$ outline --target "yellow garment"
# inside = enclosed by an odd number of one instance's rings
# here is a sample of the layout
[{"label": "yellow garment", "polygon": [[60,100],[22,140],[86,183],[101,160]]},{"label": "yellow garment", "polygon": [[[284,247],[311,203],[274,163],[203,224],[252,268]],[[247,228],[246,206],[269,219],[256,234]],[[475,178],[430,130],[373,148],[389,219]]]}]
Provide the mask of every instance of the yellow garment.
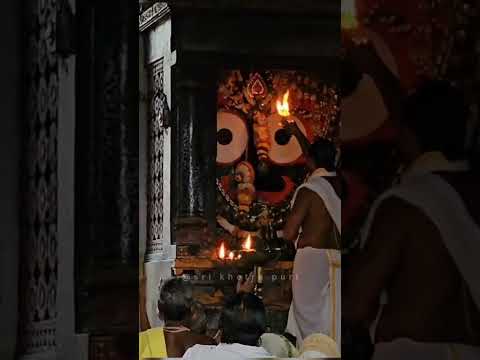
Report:
[{"label": "yellow garment", "polygon": [[166,358],[167,356],[166,341],[165,343],[164,328],[153,328],[139,333],[139,359],[141,360],[151,358]]}]

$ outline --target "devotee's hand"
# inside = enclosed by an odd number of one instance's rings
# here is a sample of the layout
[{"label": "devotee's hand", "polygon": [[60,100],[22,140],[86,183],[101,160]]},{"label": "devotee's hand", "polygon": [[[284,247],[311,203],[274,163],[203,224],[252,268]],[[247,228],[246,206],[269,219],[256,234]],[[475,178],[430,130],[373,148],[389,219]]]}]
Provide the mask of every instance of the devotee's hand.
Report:
[{"label": "devotee's hand", "polygon": [[217,216],[216,220],[221,227],[231,234],[235,234],[238,230],[236,226],[230,223],[224,218],[221,216]]},{"label": "devotee's hand", "polygon": [[227,228],[230,224],[225,218],[221,216],[217,216],[216,219],[219,225],[225,228],[226,226]]},{"label": "devotee's hand", "polygon": [[221,330],[218,330],[214,336],[213,339],[217,344],[220,344],[221,342],[221,334],[222,336]]},{"label": "devotee's hand", "polygon": [[253,292],[256,282],[256,276],[252,271],[245,280],[240,279],[238,280],[236,289],[237,293],[243,292],[245,293],[249,293]]}]

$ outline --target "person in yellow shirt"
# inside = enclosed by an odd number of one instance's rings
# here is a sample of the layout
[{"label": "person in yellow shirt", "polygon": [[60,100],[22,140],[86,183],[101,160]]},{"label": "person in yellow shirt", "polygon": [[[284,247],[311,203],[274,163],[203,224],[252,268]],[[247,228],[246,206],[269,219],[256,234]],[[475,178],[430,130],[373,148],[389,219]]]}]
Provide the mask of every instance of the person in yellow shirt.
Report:
[{"label": "person in yellow shirt", "polygon": [[164,320],[166,326],[159,328],[154,328],[144,331],[139,334],[139,359],[175,357],[182,357],[187,349],[197,344],[212,345],[216,343],[211,338],[205,335],[199,334],[192,330],[193,321],[197,315],[194,309],[198,307],[193,298],[193,289],[191,283],[181,278],[173,278],[166,281],[161,288],[158,304],[158,309]]}]

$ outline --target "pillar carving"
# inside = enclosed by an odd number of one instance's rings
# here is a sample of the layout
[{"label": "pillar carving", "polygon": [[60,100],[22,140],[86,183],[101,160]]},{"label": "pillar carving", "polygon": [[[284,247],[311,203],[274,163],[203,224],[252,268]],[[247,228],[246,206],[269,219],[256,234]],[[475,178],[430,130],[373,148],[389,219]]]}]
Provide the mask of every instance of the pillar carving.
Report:
[{"label": "pillar carving", "polygon": [[164,173],[163,169],[164,163],[165,132],[169,124],[169,115],[167,98],[164,92],[164,63],[163,58],[150,65],[149,75],[149,87],[151,112],[149,117],[148,162],[149,166],[148,171],[148,192],[147,196],[148,202],[147,244],[145,257],[147,262],[157,259],[162,259],[164,252],[164,210]]}]

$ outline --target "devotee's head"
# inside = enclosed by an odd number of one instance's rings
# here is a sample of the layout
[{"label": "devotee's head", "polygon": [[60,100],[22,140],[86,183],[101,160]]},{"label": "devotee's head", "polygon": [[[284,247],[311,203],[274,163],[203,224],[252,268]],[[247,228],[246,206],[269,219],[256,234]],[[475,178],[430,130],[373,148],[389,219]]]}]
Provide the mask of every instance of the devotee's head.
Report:
[{"label": "devotee's head", "polygon": [[256,296],[250,293],[239,293],[227,301],[222,312],[220,322],[220,328],[222,332],[222,343],[237,343],[245,345],[256,346],[261,335],[265,332],[266,324],[266,314],[263,302]]},{"label": "devotee's head", "polygon": [[404,110],[404,117],[399,140],[399,149],[406,160],[413,160],[422,153],[432,151],[440,151],[450,160],[461,159],[464,155],[464,149],[468,111],[462,92],[446,81],[438,80],[428,80],[406,99]]},{"label": "devotee's head", "polygon": [[336,158],[337,150],[335,144],[329,140],[321,138],[313,143],[310,147],[307,159],[307,165],[311,171],[320,168],[324,168],[329,171],[335,171]]},{"label": "devotee's head", "polygon": [[193,289],[191,283],[181,278],[173,278],[166,281],[161,287],[158,305],[159,312],[163,317],[166,323],[171,322],[182,323],[186,325],[191,321],[192,313],[192,308],[194,304],[193,293]]},{"label": "devotee's head", "polygon": [[207,327],[207,318],[205,310],[202,304],[198,302],[194,302],[191,309],[192,311],[191,319],[190,324],[190,329],[194,332],[199,333],[197,334],[202,334],[206,333]]}]

